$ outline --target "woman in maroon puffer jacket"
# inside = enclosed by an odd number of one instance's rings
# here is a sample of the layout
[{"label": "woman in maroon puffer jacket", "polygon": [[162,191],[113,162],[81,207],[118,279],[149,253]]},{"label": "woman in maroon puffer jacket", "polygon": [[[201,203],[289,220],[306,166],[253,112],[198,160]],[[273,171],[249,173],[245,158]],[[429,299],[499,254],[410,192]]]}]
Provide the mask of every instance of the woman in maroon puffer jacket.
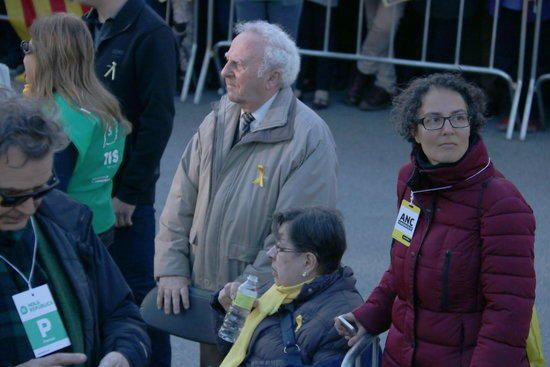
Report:
[{"label": "woman in maroon puffer jacket", "polygon": [[[496,170],[478,133],[484,119],[485,98],[480,89],[451,74],[434,74],[413,82],[395,99],[393,114],[401,134],[414,145],[410,162],[400,170],[397,187],[398,208],[409,207],[402,200],[413,203],[421,212],[416,220],[414,212],[400,210],[398,217],[402,219],[392,243],[390,266],[364,305],[343,317],[358,324],[358,335],[349,339],[350,345],[366,332],[377,335],[389,329],[382,366],[446,366],[499,366],[528,367],[525,348],[535,297],[534,244],[535,220],[531,209],[516,188]],[[414,230],[409,242],[407,233],[413,226]],[[340,323],[336,322],[337,329],[345,335]]]}]

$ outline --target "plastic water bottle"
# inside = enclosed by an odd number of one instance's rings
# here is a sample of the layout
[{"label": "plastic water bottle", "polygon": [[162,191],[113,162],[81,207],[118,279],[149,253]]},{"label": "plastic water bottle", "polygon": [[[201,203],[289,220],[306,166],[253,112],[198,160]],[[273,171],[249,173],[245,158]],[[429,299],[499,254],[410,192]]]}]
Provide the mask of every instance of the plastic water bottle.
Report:
[{"label": "plastic water bottle", "polygon": [[257,287],[258,283],[258,278],[253,275],[248,275],[246,282],[245,282],[239,286],[236,296],[229,310],[226,314],[224,321],[218,333],[219,337],[224,340],[233,343],[236,341],[245,322],[246,318],[249,314],[258,295]]}]

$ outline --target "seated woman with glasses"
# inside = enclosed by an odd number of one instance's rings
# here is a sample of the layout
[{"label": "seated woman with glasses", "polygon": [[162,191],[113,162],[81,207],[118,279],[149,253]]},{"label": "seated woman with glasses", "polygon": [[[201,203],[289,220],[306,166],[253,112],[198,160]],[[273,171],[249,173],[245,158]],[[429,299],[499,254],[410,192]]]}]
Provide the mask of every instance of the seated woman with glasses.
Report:
[{"label": "seated woman with glasses", "polygon": [[63,13],[58,13],[51,16],[38,18],[30,28],[31,41],[22,42],[21,47],[25,55],[24,62],[27,86],[25,92],[28,96],[40,99],[55,107],[62,125],[71,142],[68,148],[56,155],[55,162],[55,170],[61,182],[60,188],[75,199],[90,207],[93,212],[93,227],[107,247],[113,242],[115,217],[111,201],[112,181],[122,161],[124,149],[125,137],[130,131],[131,125],[123,118],[118,102],[101,84],[95,75],[93,41],[85,24],[75,16]]},{"label": "seated woman with glasses", "polygon": [[[333,210],[317,208],[284,211],[273,216],[273,233],[277,234],[277,242],[268,252],[272,262],[273,275],[275,284],[259,297],[236,341],[220,366],[225,367],[249,366],[326,365],[338,365],[348,349],[345,341],[341,338],[333,327],[333,318],[342,313],[350,311],[362,303],[362,299],[355,286],[356,281],[350,268],[341,266],[340,261],[346,249],[346,238],[343,224],[337,212]],[[222,314],[228,311],[240,283],[234,282],[226,285],[220,292],[214,308]],[[284,338],[293,342],[289,346],[285,346]],[[288,328],[281,327],[287,321]]]},{"label": "seated woman with glasses", "polygon": [[526,345],[535,298],[534,246],[535,220],[531,209],[514,185],[495,168],[479,132],[484,122],[485,98],[481,90],[454,74],[434,74],[412,82],[394,101],[393,118],[402,136],[412,144],[411,162],[400,168],[397,186],[397,218],[392,234],[391,264],[364,305],[343,317],[358,326],[357,336],[349,335],[337,319],[334,325],[352,346],[364,333],[379,334],[389,329],[382,364],[386,366],[527,366]]}]

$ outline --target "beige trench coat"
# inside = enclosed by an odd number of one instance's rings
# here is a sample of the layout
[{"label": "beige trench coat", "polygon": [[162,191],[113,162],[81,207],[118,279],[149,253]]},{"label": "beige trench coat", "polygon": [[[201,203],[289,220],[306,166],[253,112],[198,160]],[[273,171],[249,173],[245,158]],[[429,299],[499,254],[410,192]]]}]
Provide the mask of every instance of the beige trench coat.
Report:
[{"label": "beige trench coat", "polygon": [[[240,114],[240,107],[229,101],[225,95],[205,119],[183,153],[161,216],[159,232],[155,240],[155,277],[170,276],[182,276],[191,277],[193,285],[204,289],[216,290],[246,274],[257,274],[262,282],[272,280],[270,260],[265,252],[276,242],[270,228],[274,212],[290,208],[309,206],[335,207],[337,188],[337,159],[333,137],[326,123],[309,108],[295,98],[290,87],[279,92],[261,125],[232,146]],[[263,184],[259,179],[263,165]]]}]

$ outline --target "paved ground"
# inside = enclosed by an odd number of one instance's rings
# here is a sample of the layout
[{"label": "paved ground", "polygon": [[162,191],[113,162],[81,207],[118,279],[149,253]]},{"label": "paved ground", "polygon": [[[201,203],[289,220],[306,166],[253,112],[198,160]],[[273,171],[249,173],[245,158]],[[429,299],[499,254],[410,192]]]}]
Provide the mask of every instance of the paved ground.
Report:
[{"label": "paved ground", "polygon": [[[359,289],[365,297],[376,284],[389,263],[389,249],[391,230],[395,217],[395,181],[399,167],[408,159],[409,145],[398,136],[388,122],[388,112],[364,113],[336,101],[330,108],[320,113],[332,130],[337,144],[340,164],[339,180],[339,208],[345,217],[349,248],[343,260],[355,270]],[[537,218],[536,262],[537,276],[537,304],[543,335],[545,350],[550,353],[550,296],[549,269],[545,267],[550,261],[550,250],[547,242],[550,237],[550,185],[550,131],[531,134],[525,142],[505,140],[504,135],[496,130],[493,121],[482,132],[496,166],[517,186],[532,207]],[[206,114],[210,111],[210,103],[218,98],[215,93],[204,96],[202,104],[178,103],[174,131],[162,163],[162,174],[158,186],[157,212],[162,208],[181,154],[189,140]],[[173,367],[198,366],[198,345],[173,337]]]}]

